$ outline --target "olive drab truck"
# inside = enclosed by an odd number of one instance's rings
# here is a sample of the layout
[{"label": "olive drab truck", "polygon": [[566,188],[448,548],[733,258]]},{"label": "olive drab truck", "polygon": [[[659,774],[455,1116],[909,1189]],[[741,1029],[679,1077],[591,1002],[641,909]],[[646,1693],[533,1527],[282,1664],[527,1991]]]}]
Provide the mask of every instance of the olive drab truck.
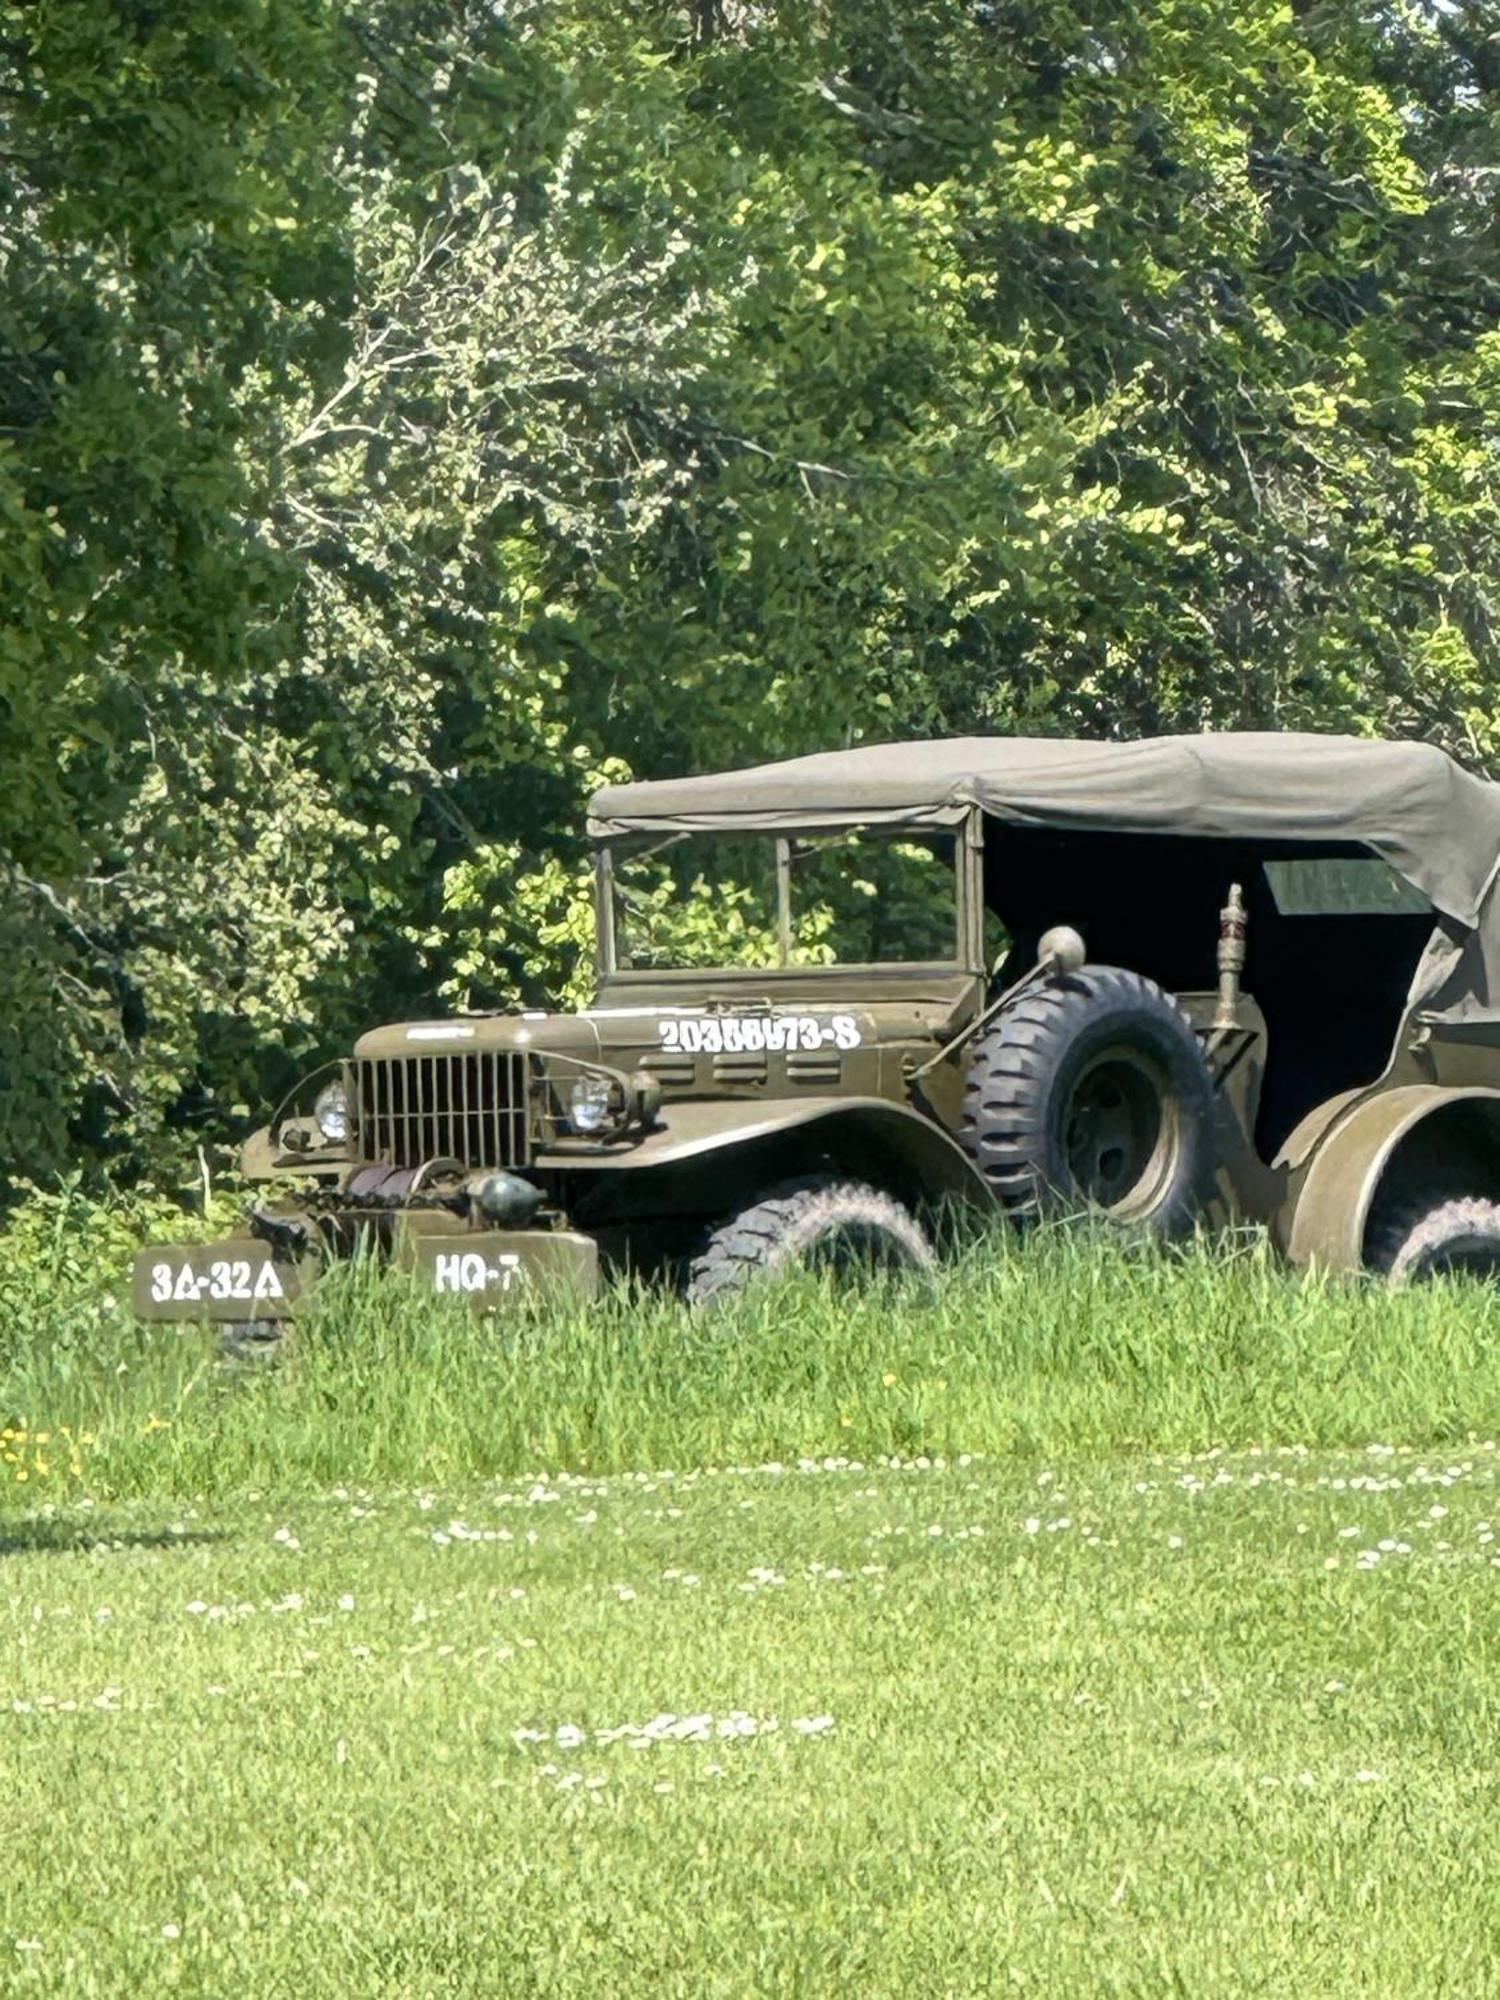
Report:
[{"label": "olive drab truck", "polygon": [[937,1217],[954,1206],[1013,1220],[1084,1214],[1164,1236],[1260,1221],[1294,1263],[1405,1276],[1500,1263],[1500,792],[1429,745],[1298,734],[1220,733],[1130,742],[978,738],[858,747],[738,771],[610,787],[594,797],[598,973],[594,1001],[578,1012],[494,1011],[377,1025],[291,1097],[244,1148],[243,1173],[259,1189],[240,1232],[220,1244],[156,1244],[138,1259],[134,1303],[146,1319],[212,1319],[247,1337],[274,1335],[332,1262],[362,1247],[440,1294],[495,1307],[541,1289],[589,1297],[609,1271],[634,1269],[707,1304],[790,1262],[929,1267]]}]

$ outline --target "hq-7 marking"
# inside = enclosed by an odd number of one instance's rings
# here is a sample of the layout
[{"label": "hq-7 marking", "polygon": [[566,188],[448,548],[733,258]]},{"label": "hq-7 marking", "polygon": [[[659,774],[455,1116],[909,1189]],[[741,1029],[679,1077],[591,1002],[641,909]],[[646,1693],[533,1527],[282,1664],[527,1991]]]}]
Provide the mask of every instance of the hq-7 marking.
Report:
[{"label": "hq-7 marking", "polygon": [[474,1293],[496,1288],[504,1292],[524,1283],[526,1275],[518,1253],[501,1253],[493,1265],[478,1251],[439,1253],[434,1260],[434,1290],[440,1293],[451,1292]]},{"label": "hq-7 marking", "polygon": [[860,1046],[862,1038],[857,1018],[842,1013],[823,1018],[809,1014],[785,1014],[770,1016],[706,1015],[699,1017],[682,1017],[658,1022],[663,1053],[717,1053],[814,1051],[831,1046],[844,1051]]},{"label": "hq-7 marking", "polygon": [[214,1260],[205,1272],[198,1273],[186,1262],[177,1270],[167,1261],[158,1262],[152,1265],[150,1291],[152,1301],[201,1301],[205,1292],[213,1300],[249,1300],[280,1299],[285,1296],[284,1286],[273,1264],[265,1261],[257,1267],[248,1260]]}]

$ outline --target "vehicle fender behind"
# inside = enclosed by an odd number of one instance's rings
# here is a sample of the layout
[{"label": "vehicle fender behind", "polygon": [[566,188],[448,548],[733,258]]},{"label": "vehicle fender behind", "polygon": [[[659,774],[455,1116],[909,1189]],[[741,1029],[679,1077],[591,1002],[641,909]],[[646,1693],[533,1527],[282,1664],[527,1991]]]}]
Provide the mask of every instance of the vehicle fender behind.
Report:
[{"label": "vehicle fender behind", "polygon": [[1400,1086],[1369,1098],[1336,1123],[1318,1145],[1295,1199],[1286,1240],[1292,1262],[1330,1272],[1353,1271],[1362,1267],[1365,1234],[1376,1195],[1405,1143],[1431,1120],[1472,1107],[1500,1138],[1500,1089],[1456,1088],[1434,1084]]}]

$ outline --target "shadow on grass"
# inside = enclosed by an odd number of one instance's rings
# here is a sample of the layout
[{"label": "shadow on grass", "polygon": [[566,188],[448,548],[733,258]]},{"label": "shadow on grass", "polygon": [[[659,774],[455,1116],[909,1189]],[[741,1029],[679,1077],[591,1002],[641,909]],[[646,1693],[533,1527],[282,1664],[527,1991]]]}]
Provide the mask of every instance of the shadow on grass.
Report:
[{"label": "shadow on grass", "polygon": [[223,1542],[231,1537],[223,1530],[193,1530],[178,1533],[166,1528],[125,1528],[103,1515],[88,1519],[37,1518],[0,1521],[0,1557],[31,1553],[117,1553],[132,1550],[198,1546]]}]

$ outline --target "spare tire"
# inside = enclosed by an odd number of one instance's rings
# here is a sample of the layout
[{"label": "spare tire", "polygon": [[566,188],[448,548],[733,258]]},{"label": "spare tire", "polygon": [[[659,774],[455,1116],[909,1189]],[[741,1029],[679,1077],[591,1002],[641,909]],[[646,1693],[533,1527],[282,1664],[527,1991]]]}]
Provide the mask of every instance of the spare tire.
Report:
[{"label": "spare tire", "polygon": [[1171,1239],[1190,1231],[1209,1194],[1213,1176],[1213,1085],[1193,1028],[1172,997],[1150,980],[1125,969],[1092,966],[1026,988],[972,1047],[959,1137],[1006,1211],[1020,1220],[1050,1213],[1088,1212]]}]

